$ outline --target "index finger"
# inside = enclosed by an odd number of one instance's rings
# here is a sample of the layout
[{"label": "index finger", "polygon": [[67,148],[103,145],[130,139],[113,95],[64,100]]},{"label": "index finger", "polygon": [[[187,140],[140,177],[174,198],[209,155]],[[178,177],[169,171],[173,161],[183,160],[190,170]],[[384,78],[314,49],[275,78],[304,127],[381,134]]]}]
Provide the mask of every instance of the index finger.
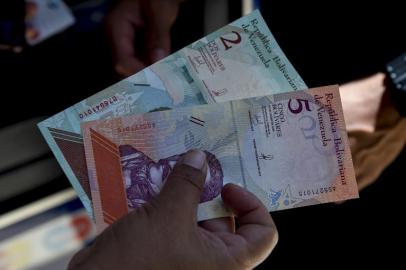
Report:
[{"label": "index finger", "polygon": [[115,66],[116,71],[121,75],[129,76],[140,70],[145,66],[141,60],[136,57],[135,51],[134,42],[136,38],[136,26],[129,20],[122,18],[117,18],[113,13],[107,20],[107,28]]},{"label": "index finger", "polygon": [[243,244],[231,245],[230,248],[236,257],[241,258],[246,261],[255,261],[259,262],[264,260],[270,253],[277,243],[278,235],[276,227],[267,209],[255,195],[239,186],[231,184],[224,186],[222,192],[222,197],[225,204],[228,207],[237,215],[239,225],[235,233],[243,238]]}]

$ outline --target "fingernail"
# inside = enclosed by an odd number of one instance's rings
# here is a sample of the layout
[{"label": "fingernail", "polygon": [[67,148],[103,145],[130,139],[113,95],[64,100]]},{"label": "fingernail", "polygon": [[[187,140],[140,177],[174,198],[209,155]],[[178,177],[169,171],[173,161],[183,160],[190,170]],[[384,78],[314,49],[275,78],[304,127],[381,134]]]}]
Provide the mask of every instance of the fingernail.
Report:
[{"label": "fingernail", "polygon": [[179,159],[178,164],[184,164],[200,170],[202,170],[204,167],[205,169],[206,160],[206,156],[204,152],[200,150],[191,150],[186,153]]},{"label": "fingernail", "polygon": [[168,55],[166,51],[164,49],[158,48],[156,49],[154,49],[151,54],[151,58],[153,59],[150,59],[154,62],[158,61],[164,58]]},{"label": "fingernail", "polygon": [[120,75],[121,76],[127,77],[131,75],[132,74],[129,69],[125,67],[121,64],[118,64],[114,66],[116,73]]}]

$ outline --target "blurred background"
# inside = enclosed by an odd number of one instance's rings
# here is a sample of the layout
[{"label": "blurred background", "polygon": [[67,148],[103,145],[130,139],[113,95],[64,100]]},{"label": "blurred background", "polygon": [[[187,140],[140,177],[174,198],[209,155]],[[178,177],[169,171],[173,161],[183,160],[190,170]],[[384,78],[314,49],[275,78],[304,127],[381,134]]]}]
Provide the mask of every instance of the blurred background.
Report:
[{"label": "blurred background", "polygon": [[[25,1],[2,0],[0,4],[0,230],[0,270],[23,269],[65,269],[73,253],[92,241],[95,234],[92,224],[37,128],[36,123],[109,86],[118,81],[104,28],[104,20],[115,1],[101,0],[65,0],[29,0]],[[280,46],[309,87],[333,84],[345,84],[385,71],[386,64],[406,51],[405,22],[404,12],[396,1],[387,0],[355,5],[353,1],[310,1],[268,0],[259,1],[219,0],[189,0],[181,4],[179,14],[172,30],[172,52],[179,49],[258,7]],[[374,129],[366,133],[355,133],[353,142],[358,143],[353,153],[356,169],[359,164],[363,174],[357,174],[361,180],[368,174],[368,161],[379,167],[378,173],[370,178],[360,194],[360,199],[334,204],[320,205],[271,213],[280,232],[279,244],[271,255],[258,269],[278,269],[294,267],[309,268],[368,266],[384,265],[388,268],[403,264],[401,248],[404,243],[404,213],[406,153],[405,149],[406,129],[401,130],[396,141],[389,139],[361,143],[379,131]],[[40,19],[33,15],[27,16],[33,3],[44,4],[50,9],[60,9],[56,15],[46,14]],[[378,143],[381,150],[396,148],[388,161],[379,151],[373,151]],[[384,125],[382,138],[391,132],[391,124]],[[358,153],[369,156],[358,163]]]}]

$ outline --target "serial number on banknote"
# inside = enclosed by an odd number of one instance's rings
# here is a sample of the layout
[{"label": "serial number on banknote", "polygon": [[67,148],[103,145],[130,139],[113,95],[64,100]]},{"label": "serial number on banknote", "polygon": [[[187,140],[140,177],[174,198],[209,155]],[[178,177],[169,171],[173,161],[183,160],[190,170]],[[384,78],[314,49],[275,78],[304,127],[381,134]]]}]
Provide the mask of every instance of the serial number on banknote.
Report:
[{"label": "serial number on banknote", "polygon": [[315,189],[309,189],[301,191],[298,192],[299,196],[303,197],[304,196],[315,195],[329,193],[333,192],[337,189],[336,188],[335,186],[331,186],[329,187],[323,187]]}]

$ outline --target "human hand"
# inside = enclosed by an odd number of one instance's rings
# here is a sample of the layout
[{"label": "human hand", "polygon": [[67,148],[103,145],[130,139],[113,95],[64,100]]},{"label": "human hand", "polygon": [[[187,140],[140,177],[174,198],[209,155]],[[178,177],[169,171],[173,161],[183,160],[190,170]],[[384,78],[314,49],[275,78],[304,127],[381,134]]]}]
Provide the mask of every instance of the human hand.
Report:
[{"label": "human hand", "polygon": [[385,84],[385,75],[382,73],[378,73],[369,77],[348,83],[340,86],[340,93],[346,126],[347,131],[351,132],[355,131],[374,132],[378,113],[386,87]]},{"label": "human hand", "polygon": [[183,0],[120,0],[114,9],[108,15],[106,19],[106,25],[109,41],[111,46],[114,65],[115,70],[120,76],[125,77],[132,75],[146,66],[152,64],[170,54],[170,30],[177,17],[179,4]]},{"label": "human hand", "polygon": [[406,140],[405,132],[406,120],[400,116],[391,101],[390,94],[388,87],[387,79],[384,73],[376,73],[377,74],[355,81],[340,86],[340,93],[345,121],[348,134],[358,187],[360,191],[375,182],[383,171],[400,153],[404,147]]},{"label": "human hand", "polygon": [[270,253],[276,244],[278,237],[276,228],[265,206],[251,193],[236,185],[228,184],[222,189],[222,198],[226,206],[230,208],[237,217],[238,223],[237,229],[233,218],[224,218],[209,220],[197,223],[197,209],[204,184],[207,168],[206,156],[203,151],[192,150],[181,157],[165,184],[160,194],[150,201],[113,224],[97,237],[93,245],[79,252],[71,261],[69,269],[191,269],[217,269],[226,270],[251,269],[264,260]]}]

